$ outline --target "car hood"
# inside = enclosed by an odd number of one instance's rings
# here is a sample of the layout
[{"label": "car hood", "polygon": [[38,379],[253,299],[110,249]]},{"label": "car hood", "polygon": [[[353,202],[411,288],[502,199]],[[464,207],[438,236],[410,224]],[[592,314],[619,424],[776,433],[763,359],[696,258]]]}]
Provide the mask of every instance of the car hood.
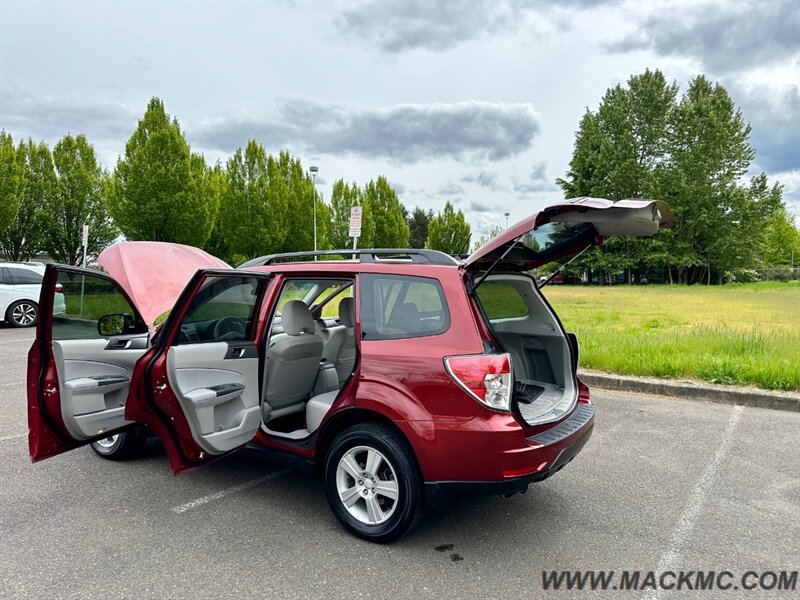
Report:
[{"label": "car hood", "polygon": [[104,250],[98,257],[99,265],[110,274],[129,295],[145,322],[150,326],[159,315],[171,309],[191,277],[200,269],[230,269],[230,265],[198,248],[174,243],[138,241],[118,243]]}]

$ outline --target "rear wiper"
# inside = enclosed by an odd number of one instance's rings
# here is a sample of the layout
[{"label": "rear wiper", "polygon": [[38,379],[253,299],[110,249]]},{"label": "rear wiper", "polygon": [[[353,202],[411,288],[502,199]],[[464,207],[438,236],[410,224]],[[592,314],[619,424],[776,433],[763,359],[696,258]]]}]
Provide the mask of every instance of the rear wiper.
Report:
[{"label": "rear wiper", "polygon": [[553,278],[559,274],[568,266],[585,252],[593,246],[588,246],[576,254],[572,256],[569,260],[560,265],[545,281],[539,284],[539,288],[541,288],[548,284]]}]

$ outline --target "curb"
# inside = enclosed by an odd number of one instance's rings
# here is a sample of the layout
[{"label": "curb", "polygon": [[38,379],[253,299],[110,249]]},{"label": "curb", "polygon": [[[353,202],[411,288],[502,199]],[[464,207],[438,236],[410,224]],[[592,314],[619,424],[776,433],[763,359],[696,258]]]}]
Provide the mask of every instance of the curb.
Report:
[{"label": "curb", "polygon": [[627,376],[588,370],[579,370],[579,377],[587,385],[608,390],[653,394],[695,400],[796,412],[800,412],[800,394],[791,392],[783,392],[764,390],[758,388],[730,386],[683,380],[668,380],[653,378]]}]

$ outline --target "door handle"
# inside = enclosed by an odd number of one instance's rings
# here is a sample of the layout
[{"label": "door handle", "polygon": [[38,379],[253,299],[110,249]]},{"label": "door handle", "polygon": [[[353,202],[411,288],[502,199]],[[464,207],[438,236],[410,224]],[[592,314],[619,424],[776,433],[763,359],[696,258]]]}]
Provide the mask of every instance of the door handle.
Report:
[{"label": "door handle", "polygon": [[231,358],[241,358],[245,355],[246,349],[242,347],[231,347],[228,353]]}]

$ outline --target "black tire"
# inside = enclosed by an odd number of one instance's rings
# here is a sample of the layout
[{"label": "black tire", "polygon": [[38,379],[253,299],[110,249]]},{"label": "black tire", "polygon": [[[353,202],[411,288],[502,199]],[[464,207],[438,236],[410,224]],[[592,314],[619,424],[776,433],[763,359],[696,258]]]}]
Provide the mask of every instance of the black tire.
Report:
[{"label": "black tire", "polygon": [[6,314],[6,322],[13,327],[31,327],[36,325],[38,318],[38,306],[36,302],[29,300],[21,300],[13,303],[8,307]]},{"label": "black tire", "polygon": [[[360,538],[377,543],[391,542],[414,528],[421,520],[424,513],[424,493],[422,477],[413,452],[405,438],[392,428],[375,422],[367,422],[350,427],[339,434],[334,440],[325,457],[324,477],[327,497],[333,513],[348,531]],[[393,475],[397,490],[397,499],[391,501],[391,516],[385,521],[378,524],[368,524],[353,516],[340,497],[337,485],[337,473],[341,460],[348,452],[362,447],[377,450],[382,456],[384,472]],[[353,479],[353,487],[358,482]],[[363,501],[359,495],[357,502]]]},{"label": "black tire", "polygon": [[[140,453],[144,445],[146,438],[138,427],[118,433],[104,440],[93,442],[90,445],[93,451],[99,456],[108,460],[128,460],[137,457]],[[112,438],[116,438],[112,442]]]}]

